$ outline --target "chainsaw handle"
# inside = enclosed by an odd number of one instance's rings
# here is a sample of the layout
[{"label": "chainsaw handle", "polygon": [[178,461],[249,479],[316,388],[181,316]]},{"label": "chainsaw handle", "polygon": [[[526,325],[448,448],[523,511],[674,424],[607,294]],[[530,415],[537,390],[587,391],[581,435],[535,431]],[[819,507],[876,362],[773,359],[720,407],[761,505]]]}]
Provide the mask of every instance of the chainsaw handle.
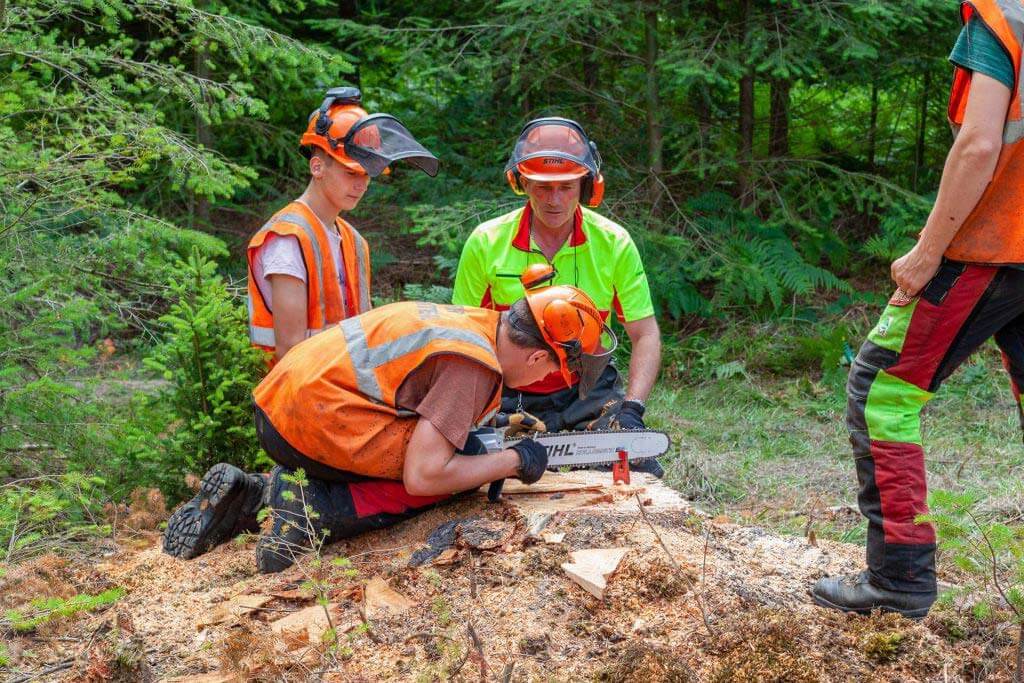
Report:
[{"label": "chainsaw handle", "polygon": [[488,490],[488,501],[492,503],[498,502],[500,500],[503,486],[505,479],[503,478],[490,483]]}]

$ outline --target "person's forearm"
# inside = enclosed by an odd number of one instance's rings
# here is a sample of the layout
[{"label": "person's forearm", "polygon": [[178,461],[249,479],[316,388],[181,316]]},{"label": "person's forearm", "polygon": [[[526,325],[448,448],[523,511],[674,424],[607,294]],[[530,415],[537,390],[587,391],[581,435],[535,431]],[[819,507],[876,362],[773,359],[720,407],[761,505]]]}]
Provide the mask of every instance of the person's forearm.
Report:
[{"label": "person's forearm", "polygon": [[470,456],[454,454],[440,466],[435,468],[422,468],[417,471],[406,473],[405,480],[406,489],[410,494],[423,496],[448,494],[475,489],[481,485],[500,479],[516,476],[520,463],[519,453],[510,449],[506,449],[496,453]]},{"label": "person's forearm", "polygon": [[634,342],[630,364],[628,388],[625,396],[626,400],[633,400],[646,401],[656,381],[660,369],[661,353],[661,343],[660,334],[655,333],[642,336]]},{"label": "person's forearm", "polygon": [[962,132],[951,148],[946,160],[935,204],[921,234],[917,248],[935,259],[941,257],[970,213],[974,210],[991,180],[998,160],[999,148],[992,143],[967,135]]}]

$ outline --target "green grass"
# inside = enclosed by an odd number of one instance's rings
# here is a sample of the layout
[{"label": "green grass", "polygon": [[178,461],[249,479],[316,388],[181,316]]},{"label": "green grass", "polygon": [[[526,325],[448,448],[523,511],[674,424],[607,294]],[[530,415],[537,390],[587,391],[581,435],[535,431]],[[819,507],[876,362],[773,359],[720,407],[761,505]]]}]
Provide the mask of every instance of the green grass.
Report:
[{"label": "green grass", "polygon": [[[812,515],[816,534],[857,542],[862,539],[864,526],[861,516],[832,508],[856,505],[856,478],[845,426],[845,367],[820,371],[812,367],[800,373],[791,367],[786,375],[754,372],[687,385],[663,379],[649,401],[648,426],[668,430],[674,441],[672,456],[666,459],[667,482],[707,511],[727,514],[745,522],[759,523],[788,533],[806,533],[808,514]],[[930,487],[953,490],[974,489],[985,493],[986,506],[1009,518],[1019,518],[1024,510],[1022,476],[1024,453],[1015,405],[995,347],[989,344],[948,380],[924,411],[923,430]]]}]

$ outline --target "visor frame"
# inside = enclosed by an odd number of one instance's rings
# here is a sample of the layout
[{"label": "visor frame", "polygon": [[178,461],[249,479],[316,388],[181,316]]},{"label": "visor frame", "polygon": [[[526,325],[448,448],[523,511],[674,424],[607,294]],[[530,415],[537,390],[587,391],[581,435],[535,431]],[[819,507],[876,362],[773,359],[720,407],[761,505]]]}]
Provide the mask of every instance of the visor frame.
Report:
[{"label": "visor frame", "polygon": [[[505,172],[514,171],[528,177],[532,177],[523,173],[518,168],[519,164],[537,158],[558,158],[573,162],[579,165],[595,178],[600,175],[601,159],[596,146],[585,132],[580,124],[573,120],[561,117],[546,117],[531,121],[521,130],[505,168]],[[530,131],[543,126],[560,126],[570,129],[578,135],[586,152],[585,157],[577,156],[564,151],[555,149],[534,151],[527,154],[519,155],[519,149],[524,143]],[[587,173],[573,177],[584,177]],[[555,180],[555,175],[550,177]]]},{"label": "visor frame", "polygon": [[[328,131],[324,136],[333,151],[337,151],[339,147],[347,157],[357,164],[372,178],[389,172],[390,165],[395,162],[406,159],[430,159],[433,163],[425,162],[426,166],[413,162],[409,162],[432,178],[437,176],[439,161],[431,152],[417,142],[411,133],[397,117],[384,113],[375,113],[363,116],[353,123],[343,138],[339,139],[331,136]],[[408,138],[417,144],[422,151],[414,150],[399,153],[389,158],[375,153],[370,149],[354,143],[354,136],[369,123],[382,120],[394,122],[404,131]],[[363,164],[359,157],[365,154],[388,160],[384,167],[374,172]]]}]

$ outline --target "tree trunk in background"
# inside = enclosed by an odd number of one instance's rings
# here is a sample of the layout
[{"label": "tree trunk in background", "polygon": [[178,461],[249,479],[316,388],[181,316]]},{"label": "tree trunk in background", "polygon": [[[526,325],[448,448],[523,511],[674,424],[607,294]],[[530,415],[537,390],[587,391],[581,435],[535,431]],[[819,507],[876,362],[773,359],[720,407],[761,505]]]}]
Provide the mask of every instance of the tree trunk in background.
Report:
[{"label": "tree trunk in background", "polygon": [[[338,0],[338,18],[355,21],[359,15],[358,0]],[[349,76],[354,86],[361,88],[361,79],[360,74],[362,66],[362,52],[358,47],[345,45],[344,51],[353,56],[356,62],[355,67],[355,71]]]},{"label": "tree trunk in background", "polygon": [[[649,3],[645,9],[645,46],[646,88],[648,156],[648,170],[655,176],[660,176],[664,170],[662,161],[663,139],[657,73],[658,45],[658,18],[657,7]],[[652,177],[649,192],[652,203],[656,203],[661,194],[661,183]]]},{"label": "tree trunk in background", "polygon": [[917,137],[915,149],[915,158],[913,178],[913,188],[915,192],[919,190],[919,182],[920,176],[923,170],[927,122],[928,104],[928,99],[930,84],[930,71],[926,70],[923,77],[920,104]]},{"label": "tree trunk in background", "polygon": [[873,81],[871,85],[871,100],[869,121],[867,158],[868,164],[872,171],[875,171],[876,155],[877,125],[878,105],[878,89],[877,82]]},{"label": "tree trunk in background", "polygon": [[[753,198],[751,175],[751,166],[753,147],[754,119],[754,71],[752,66],[748,66],[748,71],[739,81],[739,135],[738,158],[739,166],[738,187],[741,206],[747,207],[752,204]],[[744,26],[744,43],[746,43],[750,28],[751,0],[743,0],[741,20]]]},{"label": "tree trunk in background", "polygon": [[754,76],[752,71],[740,79],[739,104],[739,129],[740,137],[738,153],[740,166],[739,177],[739,186],[740,202],[742,206],[747,207],[752,203],[751,165],[753,148],[754,115]]},{"label": "tree trunk in background", "polygon": [[776,78],[771,81],[771,98],[769,145],[769,155],[773,157],[784,157],[789,155],[789,119],[790,95],[792,80]]},{"label": "tree trunk in background", "polygon": [[[191,225],[203,228],[208,227],[210,222],[210,200],[204,196],[193,193],[192,210],[190,218]],[[197,111],[194,115],[196,139],[196,143],[208,149],[213,149],[213,135],[208,121]],[[207,62],[209,55],[204,44],[199,44],[194,51],[194,75],[201,80],[210,80],[211,74]],[[204,0],[196,0],[195,7],[199,10],[205,10],[208,3]]]},{"label": "tree trunk in background", "polygon": [[596,93],[599,83],[599,65],[596,48],[599,38],[598,30],[590,26],[584,35],[584,42],[582,62],[582,77],[583,85],[586,91],[587,102],[584,108],[586,119],[584,126],[593,124],[598,115],[598,99]]}]

